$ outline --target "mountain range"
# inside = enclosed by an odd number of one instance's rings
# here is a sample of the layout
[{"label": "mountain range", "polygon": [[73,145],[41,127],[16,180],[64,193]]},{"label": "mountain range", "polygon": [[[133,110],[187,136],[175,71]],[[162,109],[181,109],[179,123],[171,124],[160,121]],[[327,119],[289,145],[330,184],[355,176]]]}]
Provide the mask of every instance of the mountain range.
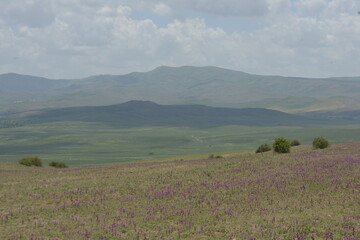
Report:
[{"label": "mountain range", "polygon": [[0,115],[21,111],[38,109],[63,107],[112,105],[126,102],[134,99],[152,101],[162,104],[200,104],[217,107],[252,108],[266,108],[288,112],[331,111],[360,109],[360,77],[326,78],[306,78],[257,75],[215,67],[194,67],[190,66],[178,67],[167,67],[163,66],[148,72],[138,72],[122,75],[105,75],[93,76],[81,79],[50,79],[39,77],[29,76],[12,73],[0,75]]}]

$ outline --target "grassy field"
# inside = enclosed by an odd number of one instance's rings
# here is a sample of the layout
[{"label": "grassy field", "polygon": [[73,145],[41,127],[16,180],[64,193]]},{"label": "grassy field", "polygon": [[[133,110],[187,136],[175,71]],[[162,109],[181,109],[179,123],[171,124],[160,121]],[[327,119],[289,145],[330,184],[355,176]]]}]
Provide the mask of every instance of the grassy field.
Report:
[{"label": "grassy field", "polygon": [[333,143],[352,141],[360,141],[360,126],[328,126],[321,128],[281,127],[259,127],[227,126],[214,128],[202,129],[179,127],[148,127],[123,129],[94,123],[72,122],[59,122],[4,129],[0,129],[0,162],[15,162],[23,157],[37,155],[47,163],[51,161],[62,161],[71,166],[79,166],[119,162],[126,162],[138,160],[159,158],[201,153],[216,153],[241,150],[255,149],[262,143],[271,143],[274,138],[281,136],[299,140],[305,144],[310,144],[314,136],[323,136],[327,138]]},{"label": "grassy field", "polygon": [[167,160],[152,162],[123,163],[88,167],[79,167],[60,170],[45,167],[41,168],[21,166],[15,163],[0,163],[0,239],[239,239],[332,239],[351,240],[360,239],[360,142],[331,145],[330,149],[313,151],[309,146],[292,147],[292,153],[281,155],[270,153],[263,154],[239,153],[219,159]]}]

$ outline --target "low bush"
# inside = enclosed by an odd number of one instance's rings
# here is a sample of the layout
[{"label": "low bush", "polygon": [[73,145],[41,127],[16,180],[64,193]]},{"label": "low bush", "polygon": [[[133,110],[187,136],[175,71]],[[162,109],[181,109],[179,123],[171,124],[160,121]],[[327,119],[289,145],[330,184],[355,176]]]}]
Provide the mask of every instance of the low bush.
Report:
[{"label": "low bush", "polygon": [[261,153],[269,151],[271,151],[271,146],[270,146],[267,144],[263,144],[261,145],[257,148],[256,153]]},{"label": "low bush", "polygon": [[301,142],[298,140],[292,140],[291,142],[291,146],[297,146],[301,145]]},{"label": "low bush", "polygon": [[286,139],[287,138],[279,137],[281,138],[277,138],[274,140],[273,147],[274,151],[278,153],[289,153],[290,151],[291,144],[290,140]]},{"label": "low bush", "polygon": [[49,163],[49,166],[57,168],[66,168],[68,167],[65,163],[61,162],[53,161]]},{"label": "low bush", "polygon": [[27,166],[31,166],[32,164],[29,158],[23,158],[18,162],[21,164]]},{"label": "low bush", "polygon": [[19,163],[26,166],[34,166],[41,167],[42,165],[42,161],[39,157],[35,156],[36,157],[25,157],[20,160]]},{"label": "low bush", "polygon": [[314,149],[324,149],[328,147],[330,145],[328,140],[326,138],[322,137],[318,137],[314,138],[312,145]]}]

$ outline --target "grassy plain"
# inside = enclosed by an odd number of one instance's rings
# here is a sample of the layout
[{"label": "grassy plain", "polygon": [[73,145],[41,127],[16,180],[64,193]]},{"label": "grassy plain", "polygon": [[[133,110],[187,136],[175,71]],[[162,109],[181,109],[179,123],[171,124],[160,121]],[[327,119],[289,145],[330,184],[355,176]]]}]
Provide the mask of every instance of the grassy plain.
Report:
[{"label": "grassy plain", "polygon": [[130,128],[118,128],[102,124],[78,122],[58,122],[3,129],[0,129],[0,162],[14,162],[26,156],[38,156],[44,160],[46,164],[52,161],[61,161],[71,166],[91,165],[118,162],[125,162],[148,159],[152,159],[202,153],[206,155],[211,153],[218,154],[222,152],[255,149],[262,143],[270,144],[274,138],[282,136],[292,139],[298,139],[304,144],[310,144],[314,136],[323,136],[329,139],[331,143],[336,143],[350,141],[360,141],[360,126],[328,126],[312,128],[294,127],[261,127],[227,126],[203,129],[180,127],[152,127]]},{"label": "grassy plain", "polygon": [[0,239],[250,239],[328,239],[354,240],[360,238],[360,142],[333,145],[327,150],[313,150],[308,146],[295,147],[290,154],[278,155],[270,152],[265,154],[241,153],[219,159],[171,160],[113,164],[98,166],[61,169],[26,167],[13,163],[0,163]]}]

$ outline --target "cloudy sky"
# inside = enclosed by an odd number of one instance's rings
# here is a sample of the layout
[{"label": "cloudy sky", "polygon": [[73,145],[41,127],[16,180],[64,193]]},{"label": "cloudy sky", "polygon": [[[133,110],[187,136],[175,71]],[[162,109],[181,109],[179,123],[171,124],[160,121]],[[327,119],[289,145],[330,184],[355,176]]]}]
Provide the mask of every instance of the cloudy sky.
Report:
[{"label": "cloudy sky", "polygon": [[174,66],[190,65],[201,66],[218,66],[251,73],[293,76],[322,77],[335,76],[360,76],[360,0],[161,0],[0,0],[0,73],[13,72],[55,78],[76,78],[99,74],[123,74],[135,71],[147,71],[161,65]]}]

